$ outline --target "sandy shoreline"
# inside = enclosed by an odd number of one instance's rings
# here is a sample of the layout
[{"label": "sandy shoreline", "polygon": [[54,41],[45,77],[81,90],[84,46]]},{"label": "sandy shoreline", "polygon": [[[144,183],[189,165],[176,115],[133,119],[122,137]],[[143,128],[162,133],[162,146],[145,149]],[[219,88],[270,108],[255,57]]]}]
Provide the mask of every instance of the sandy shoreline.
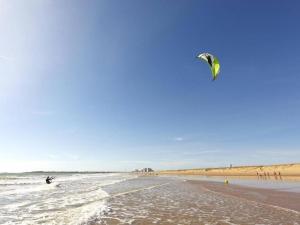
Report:
[{"label": "sandy shoreline", "polygon": [[227,167],[219,168],[206,168],[194,169],[172,170],[168,170],[158,171],[158,174],[165,175],[192,175],[215,176],[249,176],[268,177],[272,177],[276,179],[282,177],[300,177],[300,163],[296,163],[292,164],[284,164],[272,165],[250,166]]},{"label": "sandy shoreline", "polygon": [[[170,225],[173,224],[193,224],[197,225],[206,224],[267,224],[271,225],[282,224],[288,225],[291,224],[296,225],[300,219],[300,193],[285,192],[276,190],[248,187],[209,181],[187,180],[163,176],[143,176],[120,184],[112,190],[107,190],[113,197],[107,201],[109,210],[100,220],[94,222],[93,224],[113,225],[116,224],[145,224],[143,225],[158,224]],[[114,195],[121,190],[124,194],[124,187],[127,194]]]},{"label": "sandy shoreline", "polygon": [[261,188],[249,187],[238,185],[226,185],[220,182],[208,181],[201,181],[189,180],[186,182],[197,188],[205,188],[213,192],[225,195],[236,197],[240,199],[243,199],[267,205],[268,206],[272,206],[279,207],[283,209],[293,210],[300,213],[300,193],[281,191],[270,189]]}]

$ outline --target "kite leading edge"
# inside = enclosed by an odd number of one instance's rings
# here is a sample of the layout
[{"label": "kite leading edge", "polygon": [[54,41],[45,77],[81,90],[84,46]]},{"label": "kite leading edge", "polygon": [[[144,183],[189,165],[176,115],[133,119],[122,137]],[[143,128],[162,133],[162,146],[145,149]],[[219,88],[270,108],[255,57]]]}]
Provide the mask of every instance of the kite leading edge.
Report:
[{"label": "kite leading edge", "polygon": [[220,71],[220,65],[219,61],[216,57],[211,54],[207,53],[202,53],[198,55],[197,58],[202,60],[206,62],[207,62],[210,67],[212,73],[213,79],[214,80],[216,80]]}]

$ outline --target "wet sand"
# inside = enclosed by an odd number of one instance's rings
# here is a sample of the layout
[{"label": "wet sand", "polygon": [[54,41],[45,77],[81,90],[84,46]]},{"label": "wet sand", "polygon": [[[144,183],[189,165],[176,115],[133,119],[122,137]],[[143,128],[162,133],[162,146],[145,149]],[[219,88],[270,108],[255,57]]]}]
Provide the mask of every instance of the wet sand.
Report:
[{"label": "wet sand", "polygon": [[236,185],[226,185],[220,182],[198,181],[186,181],[177,178],[159,177],[139,177],[139,178],[127,181],[118,185],[104,190],[111,194],[111,198],[107,201],[108,209],[103,215],[101,220],[93,221],[93,224],[146,224],[193,224],[197,225],[206,224],[267,224],[274,225],[278,224],[293,225],[300,224],[300,194],[273,190],[247,187]]},{"label": "wet sand", "polygon": [[206,188],[207,189],[218,194],[230,196],[251,201],[254,201],[258,203],[264,204],[267,206],[281,207],[284,210],[292,210],[296,211],[300,213],[300,193],[287,192],[269,189],[258,188],[241,186],[239,185],[226,185],[222,183],[218,182],[204,181],[186,181],[196,187],[200,189]]}]

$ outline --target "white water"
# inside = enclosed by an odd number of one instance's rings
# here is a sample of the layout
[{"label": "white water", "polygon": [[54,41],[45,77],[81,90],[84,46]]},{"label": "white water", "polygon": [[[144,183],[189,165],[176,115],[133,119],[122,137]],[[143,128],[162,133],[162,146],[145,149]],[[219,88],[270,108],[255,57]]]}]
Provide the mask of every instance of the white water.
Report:
[{"label": "white water", "polygon": [[100,219],[103,212],[107,209],[106,204],[106,199],[109,195],[100,188],[102,187],[123,181],[132,177],[125,174],[84,174],[58,173],[54,175],[56,177],[53,183],[49,185],[45,183],[45,178],[50,174],[40,173],[30,173],[26,174],[0,174],[0,224],[10,225],[15,224],[29,225],[30,224],[85,224],[96,219]]}]

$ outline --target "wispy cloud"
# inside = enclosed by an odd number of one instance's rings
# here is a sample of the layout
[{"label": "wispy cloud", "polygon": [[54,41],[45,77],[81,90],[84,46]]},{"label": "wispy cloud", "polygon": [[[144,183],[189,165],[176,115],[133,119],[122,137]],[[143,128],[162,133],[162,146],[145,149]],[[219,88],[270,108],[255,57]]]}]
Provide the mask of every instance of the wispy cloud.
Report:
[{"label": "wispy cloud", "polygon": [[181,142],[185,140],[183,137],[174,137],[172,140],[174,141]]}]

